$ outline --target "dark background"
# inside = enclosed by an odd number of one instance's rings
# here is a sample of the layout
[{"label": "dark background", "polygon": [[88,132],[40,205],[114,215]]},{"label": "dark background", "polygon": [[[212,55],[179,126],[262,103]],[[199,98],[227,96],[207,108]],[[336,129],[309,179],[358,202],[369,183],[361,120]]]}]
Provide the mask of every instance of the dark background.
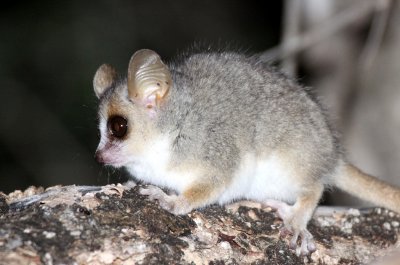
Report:
[{"label": "dark background", "polygon": [[69,1],[6,1],[0,10],[0,115],[0,191],[7,193],[17,189],[24,189],[31,185],[49,186],[59,184],[88,184],[97,185],[125,180],[124,172],[101,168],[93,159],[98,139],[96,120],[96,99],[93,92],[92,79],[97,67],[104,63],[111,63],[123,74],[126,70],[129,59],[136,50],[143,48],[155,49],[167,62],[182,50],[186,50],[194,45],[235,48],[250,53],[264,51],[280,42],[282,1],[182,1],[83,1],[73,0]]}]

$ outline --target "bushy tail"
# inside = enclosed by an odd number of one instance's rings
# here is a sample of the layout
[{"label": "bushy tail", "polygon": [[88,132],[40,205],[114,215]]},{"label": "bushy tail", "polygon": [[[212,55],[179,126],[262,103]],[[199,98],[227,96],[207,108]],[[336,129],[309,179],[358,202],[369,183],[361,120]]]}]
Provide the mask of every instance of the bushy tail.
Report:
[{"label": "bushy tail", "polygon": [[379,206],[384,207],[397,212],[400,213],[400,188],[395,187],[388,184],[374,177],[363,172],[356,167],[350,164],[345,164],[340,172],[335,176],[334,183],[338,188],[359,198],[373,203]]}]

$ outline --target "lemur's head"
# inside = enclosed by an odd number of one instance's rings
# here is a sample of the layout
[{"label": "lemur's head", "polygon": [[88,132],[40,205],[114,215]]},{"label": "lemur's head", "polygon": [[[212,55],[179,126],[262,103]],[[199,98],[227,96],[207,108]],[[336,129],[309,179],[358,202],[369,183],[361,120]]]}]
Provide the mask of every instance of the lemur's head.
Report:
[{"label": "lemur's head", "polygon": [[99,127],[101,138],[95,156],[98,162],[116,167],[120,167],[134,162],[135,158],[140,156],[147,146],[148,141],[151,141],[156,134],[154,123],[161,105],[165,102],[170,88],[172,84],[171,74],[168,68],[161,60],[158,54],[151,50],[144,49],[136,52],[132,57],[129,63],[127,77],[126,79],[118,79],[114,68],[106,64],[99,67],[94,77],[93,83],[96,96],[100,99],[99,108]]}]

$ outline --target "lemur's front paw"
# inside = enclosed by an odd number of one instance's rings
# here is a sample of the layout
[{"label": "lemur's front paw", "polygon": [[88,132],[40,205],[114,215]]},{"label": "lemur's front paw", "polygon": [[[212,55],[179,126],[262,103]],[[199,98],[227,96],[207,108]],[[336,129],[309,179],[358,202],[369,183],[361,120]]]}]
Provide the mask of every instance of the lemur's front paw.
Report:
[{"label": "lemur's front paw", "polygon": [[144,188],[140,188],[139,192],[140,194],[148,196],[149,200],[154,201],[158,201],[159,205],[164,209],[170,211],[172,210],[173,206],[173,196],[177,197],[174,195],[168,195],[161,189],[155,186],[148,186]]},{"label": "lemur's front paw", "polygon": [[155,186],[150,185],[144,188],[140,188],[139,192],[140,194],[148,196],[149,199],[153,201],[158,201],[159,205],[164,209],[174,214],[179,215],[186,214],[190,212],[192,208],[186,200],[186,199],[181,196],[171,195],[166,194],[163,190]]}]

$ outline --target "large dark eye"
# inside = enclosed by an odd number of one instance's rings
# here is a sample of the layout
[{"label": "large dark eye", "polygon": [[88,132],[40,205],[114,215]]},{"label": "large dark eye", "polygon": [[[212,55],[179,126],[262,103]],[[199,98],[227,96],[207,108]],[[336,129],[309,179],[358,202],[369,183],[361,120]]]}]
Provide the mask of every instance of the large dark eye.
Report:
[{"label": "large dark eye", "polygon": [[122,138],[126,135],[128,126],[127,125],[127,120],[124,118],[120,116],[113,116],[108,119],[108,125],[107,123],[108,129],[111,135],[117,138]]}]

